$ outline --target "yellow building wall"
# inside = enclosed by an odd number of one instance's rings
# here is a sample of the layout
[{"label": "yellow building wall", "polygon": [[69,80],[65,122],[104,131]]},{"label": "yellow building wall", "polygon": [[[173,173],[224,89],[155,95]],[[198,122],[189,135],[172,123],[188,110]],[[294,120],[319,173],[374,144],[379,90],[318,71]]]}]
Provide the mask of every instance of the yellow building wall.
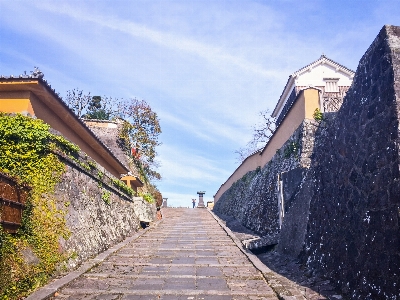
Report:
[{"label": "yellow building wall", "polygon": [[277,150],[281,148],[283,145],[300,125],[304,119],[313,119],[313,115],[316,108],[320,108],[319,91],[315,89],[306,89],[301,92],[298,97],[299,97],[271,138],[264,149],[261,156],[261,165],[263,166],[269,162],[275,154]]},{"label": "yellow building wall", "polygon": [[10,113],[23,113],[28,112],[31,116],[35,116],[51,126],[54,129],[60,132],[69,140],[77,145],[88,155],[96,161],[117,178],[120,178],[120,172],[110,165],[106,159],[105,159],[94,150],[96,141],[84,141],[76,132],[77,129],[72,127],[76,122],[71,116],[65,112],[57,111],[62,114],[62,116],[56,115],[53,110],[49,108],[50,103],[44,103],[31,91],[15,91],[11,92],[0,92],[0,111]]},{"label": "yellow building wall", "polygon": [[260,152],[258,152],[254,154],[245,159],[242,163],[228,179],[224,184],[222,184],[220,188],[214,196],[214,202],[216,202],[224,192],[230,188],[236,181],[240,179],[247,173],[254,170],[258,167],[261,166],[261,157],[259,153]]},{"label": "yellow building wall", "polygon": [[1,93],[0,96],[0,111],[8,113],[13,113],[18,112],[25,115],[29,113],[32,117],[34,114],[34,112],[29,98],[30,94],[29,90],[24,92],[13,92]]},{"label": "yellow building wall", "polygon": [[312,119],[315,117],[313,116],[316,108],[320,109],[321,106],[319,94],[319,91],[314,89],[308,89],[303,91],[306,99],[305,104],[305,119]]},{"label": "yellow building wall", "polygon": [[261,154],[257,153],[249,157],[243,162],[220,188],[214,196],[214,202],[217,202],[224,192],[230,188],[233,184],[235,182],[244,176],[247,172],[255,170],[258,166],[262,167],[266,165],[289,138],[305,119],[313,119],[313,115],[316,108],[320,108],[319,90],[312,88],[301,91],[296,101],[280,125],[276,130],[266,145]]}]

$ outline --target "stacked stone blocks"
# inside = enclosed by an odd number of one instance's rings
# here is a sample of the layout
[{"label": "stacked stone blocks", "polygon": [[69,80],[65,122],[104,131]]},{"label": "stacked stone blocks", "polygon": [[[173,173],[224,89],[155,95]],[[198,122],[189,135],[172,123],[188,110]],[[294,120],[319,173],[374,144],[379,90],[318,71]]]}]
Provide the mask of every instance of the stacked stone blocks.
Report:
[{"label": "stacked stone blocks", "polygon": [[353,83],[335,120],[326,130],[326,135],[316,138],[315,157],[309,173],[314,182],[304,247],[301,256],[307,265],[322,274],[333,279],[343,292],[353,299],[394,299],[399,297],[400,249],[399,211],[400,205],[399,162],[399,143],[400,59],[400,27],[385,26],[360,61]]},{"label": "stacked stone blocks", "polygon": [[[400,181],[399,137],[400,100],[400,27],[385,25],[360,61],[352,86],[347,93],[339,112],[326,114],[323,121],[310,131],[306,130],[303,123],[290,139],[260,172],[250,172],[222,196],[215,206],[215,212],[233,216],[245,226],[262,235],[279,234],[278,252],[300,258],[303,264],[316,274],[330,279],[345,296],[352,299],[400,299]],[[280,231],[278,226],[277,191],[277,175],[284,172],[294,172],[298,168],[303,168],[300,180],[294,180],[290,195],[285,200],[285,217]],[[288,160],[282,159],[281,155],[292,140],[301,140],[298,155]]]}]

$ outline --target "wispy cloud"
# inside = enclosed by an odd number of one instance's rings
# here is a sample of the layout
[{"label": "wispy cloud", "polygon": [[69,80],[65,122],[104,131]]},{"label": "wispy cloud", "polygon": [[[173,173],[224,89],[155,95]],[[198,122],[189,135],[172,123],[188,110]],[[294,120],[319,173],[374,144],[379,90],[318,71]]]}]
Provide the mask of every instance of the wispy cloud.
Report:
[{"label": "wispy cloud", "polygon": [[74,1],[65,0],[15,1],[0,1],[0,67],[3,73],[16,75],[37,65],[42,68],[48,80],[61,94],[67,90],[76,87],[93,93],[121,98],[138,97],[146,100],[160,116],[163,131],[159,159],[162,164],[160,171],[164,178],[159,184],[160,190],[168,196],[188,205],[198,187],[208,190],[206,196],[211,196],[236,168],[233,151],[244,146],[250,136],[260,110],[272,109],[280,95],[289,74],[319,57],[323,52],[333,59],[351,68],[355,68],[359,59],[384,23],[397,23],[400,9],[397,0],[375,1],[371,0],[347,2],[342,1],[279,1],[237,0],[227,1],[145,0],[127,1],[96,0]]},{"label": "wispy cloud", "polygon": [[163,154],[160,159],[162,173],[165,181],[166,180],[173,182],[177,184],[182,183],[182,179],[196,182],[196,180],[200,180],[204,182],[219,180],[228,175],[229,177],[229,172],[222,168],[217,167],[218,163],[210,159],[195,153],[194,148],[191,152],[188,148],[182,149],[169,145],[162,145],[159,152]]},{"label": "wispy cloud", "polygon": [[131,36],[150,41],[160,46],[179,51],[182,51],[194,54],[216,65],[221,65],[221,63],[234,65],[247,72],[255,73],[266,78],[276,78],[277,74],[274,70],[266,70],[261,65],[253,63],[240,56],[234,56],[220,47],[216,47],[191,39],[171,33],[154,30],[142,24],[138,24],[134,22],[113,16],[96,14],[81,7],[78,8],[65,3],[61,4],[52,2],[36,2],[37,7],[43,10],[59,14],[66,15],[76,20],[89,22],[102,27],[122,32]]},{"label": "wispy cloud", "polygon": [[220,119],[218,120],[214,120],[211,118],[201,117],[200,119],[202,126],[209,134],[218,138],[218,141],[221,142],[221,140],[234,142],[235,144],[239,145],[246,142],[249,137],[246,133],[247,128],[241,127],[236,123],[236,127],[233,121],[228,124],[224,124]]},{"label": "wispy cloud", "polygon": [[185,131],[194,138],[198,138],[204,141],[212,143],[221,143],[221,141],[232,142],[239,144],[246,143],[248,136],[246,135],[245,128],[234,127],[232,123],[224,124],[221,120],[215,121],[208,116],[196,116],[195,120],[186,118],[163,110],[159,111],[162,122],[168,122],[170,126],[173,126],[181,131]]},{"label": "wispy cloud", "polygon": [[202,131],[199,130],[199,128],[198,124],[191,121],[185,121],[182,117],[180,118],[166,111],[160,111],[159,114],[163,122],[168,122],[170,125],[180,129],[189,133],[193,136],[201,139],[205,141],[214,142],[215,142],[215,138],[211,135],[207,134]]}]

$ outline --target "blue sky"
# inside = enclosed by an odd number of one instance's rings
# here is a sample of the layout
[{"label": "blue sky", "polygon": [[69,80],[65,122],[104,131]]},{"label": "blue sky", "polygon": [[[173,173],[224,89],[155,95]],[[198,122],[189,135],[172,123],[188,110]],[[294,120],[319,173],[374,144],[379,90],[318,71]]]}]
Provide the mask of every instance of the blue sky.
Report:
[{"label": "blue sky", "polygon": [[0,0],[0,75],[19,75],[38,66],[52,86],[63,97],[69,89],[78,88],[95,95],[145,99],[159,115],[163,132],[158,152],[159,170],[164,179],[156,184],[169,204],[175,206],[191,206],[191,198],[197,198],[197,191],[206,190],[205,200],[210,201],[220,186],[238,166],[234,151],[245,145],[251,137],[252,126],[259,121],[258,111],[274,108],[290,73],[319,58],[322,53],[355,71],[359,60],[384,24],[400,25],[400,1],[350,1],[294,1],[290,0],[274,1],[127,1],[41,1],[18,1]]}]

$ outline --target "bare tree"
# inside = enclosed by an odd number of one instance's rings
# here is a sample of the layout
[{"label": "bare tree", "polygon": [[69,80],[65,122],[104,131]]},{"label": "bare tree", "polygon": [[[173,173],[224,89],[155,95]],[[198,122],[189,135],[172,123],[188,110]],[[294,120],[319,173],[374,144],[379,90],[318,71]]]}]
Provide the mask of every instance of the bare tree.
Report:
[{"label": "bare tree", "polygon": [[245,147],[241,148],[240,148],[234,152],[237,156],[236,158],[236,162],[239,164],[241,164],[244,160],[255,152],[257,151],[257,149],[251,148],[248,147],[248,143]]},{"label": "bare tree", "polygon": [[109,120],[113,118],[117,115],[117,108],[121,100],[110,97],[104,96],[91,96],[90,92],[86,94],[81,90],[75,89],[72,90],[68,90],[66,98],[64,100],[66,104],[70,107],[79,118],[98,119],[105,120]]},{"label": "bare tree", "polygon": [[276,126],[276,122],[275,118],[272,117],[270,111],[268,110],[264,110],[266,111],[261,111],[258,115],[262,117],[262,122],[252,128],[254,129],[253,135],[253,139],[252,141],[259,143],[263,143],[263,144],[267,143],[275,131]]},{"label": "bare tree", "polygon": [[88,94],[84,94],[82,90],[74,89],[73,90],[69,90],[67,91],[67,95],[64,101],[74,112],[79,118],[84,117],[82,116],[86,113],[90,103],[92,101],[92,97],[89,92]]},{"label": "bare tree", "polygon": [[238,155],[237,160],[238,163],[242,163],[247,157],[258,151],[262,149],[269,140],[275,131],[276,125],[276,120],[271,115],[270,110],[259,111],[259,116],[263,118],[259,123],[253,126],[253,133],[252,138],[246,145],[246,146],[235,151],[236,154]]}]

